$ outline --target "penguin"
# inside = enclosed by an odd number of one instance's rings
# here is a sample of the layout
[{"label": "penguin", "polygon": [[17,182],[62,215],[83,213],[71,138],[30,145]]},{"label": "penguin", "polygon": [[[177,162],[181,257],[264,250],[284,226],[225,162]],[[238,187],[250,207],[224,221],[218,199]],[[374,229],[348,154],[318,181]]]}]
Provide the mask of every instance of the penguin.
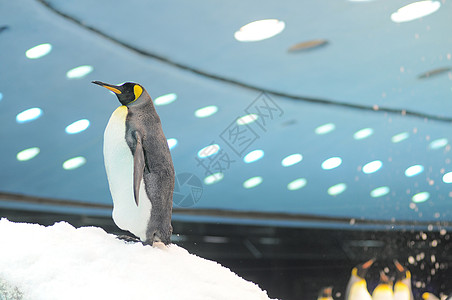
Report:
[{"label": "penguin", "polygon": [[172,227],[171,223],[173,194],[175,179],[175,172],[167,141],[162,128],[160,119],[156,111],[150,96],[142,85],[131,82],[127,82],[120,85],[113,85],[98,81],[91,82],[99,85],[115,93],[121,105],[114,111],[109,120],[104,133],[104,145],[103,149],[105,168],[114,205],[112,216],[115,223],[119,228],[130,232],[136,236],[145,244],[151,245],[155,242],[161,242],[167,245],[171,242]]},{"label": "penguin", "polygon": [[396,278],[396,282],[394,286],[394,300],[414,300],[411,283],[411,273],[402,265],[396,260],[394,260],[394,264],[396,267],[397,273]]},{"label": "penguin", "polygon": [[372,294],[372,300],[393,300],[394,298],[393,287],[393,283],[386,274],[382,271],[380,273],[380,282],[374,290]]},{"label": "penguin", "polygon": [[325,287],[320,290],[318,296],[317,300],[333,300],[332,293],[333,287],[331,286],[327,286],[329,287]]},{"label": "penguin", "polygon": [[422,299],[427,300],[441,300],[433,294],[428,292],[424,292],[422,295]]},{"label": "penguin", "polygon": [[345,300],[371,300],[372,298],[367,288],[367,283],[364,277],[371,266],[375,261],[375,259],[371,259],[357,266],[352,269],[351,276],[347,285],[345,296]]}]

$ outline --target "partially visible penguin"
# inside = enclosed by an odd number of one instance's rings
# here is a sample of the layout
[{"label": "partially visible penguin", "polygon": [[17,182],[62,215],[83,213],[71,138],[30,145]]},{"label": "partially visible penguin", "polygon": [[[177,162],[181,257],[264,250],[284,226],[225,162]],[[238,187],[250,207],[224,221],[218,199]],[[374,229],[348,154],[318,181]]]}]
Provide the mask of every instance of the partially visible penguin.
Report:
[{"label": "partially visible penguin", "polygon": [[441,300],[438,297],[433,294],[428,292],[424,292],[422,295],[422,299],[427,300]]},{"label": "partially visible penguin", "polygon": [[372,300],[393,300],[394,298],[393,287],[393,283],[391,279],[382,271],[380,273],[380,281],[376,288],[374,290],[372,294]]},{"label": "partially visible penguin", "polygon": [[175,180],[175,174],[172,160],[166,138],[163,132],[160,119],[155,109],[151,98],[145,89],[140,84],[129,82],[117,86],[97,81],[92,82],[115,93],[119,101],[122,105],[115,110],[110,118],[104,134],[104,161],[110,189],[114,204],[113,213],[113,220],[119,228],[129,231],[139,238],[143,243],[152,244],[157,241],[169,245],[172,231],[171,221],[173,192]]},{"label": "partially visible penguin", "polygon": [[317,300],[333,300],[332,293],[333,287],[331,286],[327,286],[329,287],[325,287],[320,290],[318,296]]},{"label": "partially visible penguin", "polygon": [[394,260],[394,265],[396,266],[397,272],[396,278],[396,282],[394,286],[394,300],[414,300],[414,297],[412,292],[411,281],[411,274],[409,270],[408,270],[396,260]]},{"label": "partially visible penguin", "polygon": [[367,288],[367,283],[365,279],[365,274],[366,276],[368,270],[375,261],[375,259],[371,259],[353,268],[351,274],[346,290],[345,299],[348,300],[371,300],[372,298]]}]

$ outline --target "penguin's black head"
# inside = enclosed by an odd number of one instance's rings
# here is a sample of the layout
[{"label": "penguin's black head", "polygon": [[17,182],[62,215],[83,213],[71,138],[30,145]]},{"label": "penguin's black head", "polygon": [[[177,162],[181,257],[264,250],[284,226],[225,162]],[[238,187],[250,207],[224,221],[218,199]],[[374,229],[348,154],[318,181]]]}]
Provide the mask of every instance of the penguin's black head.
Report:
[{"label": "penguin's black head", "polygon": [[361,278],[364,278],[367,273],[367,272],[371,266],[375,261],[375,259],[373,258],[353,268],[352,273],[352,274]]},{"label": "penguin's black head", "polygon": [[93,81],[92,83],[96,84],[108,89],[116,94],[119,100],[122,105],[128,105],[132,103],[140,97],[143,92],[144,88],[139,84],[131,82],[127,82],[123,84],[118,86],[105,83],[98,81]]},{"label": "penguin's black head", "polygon": [[409,270],[408,270],[396,260],[394,260],[394,264],[396,267],[397,271],[397,275],[396,279],[399,280],[403,280],[406,278],[411,279],[411,274]]},{"label": "penguin's black head", "polygon": [[332,292],[333,288],[332,286],[328,286],[321,289],[318,294],[318,299],[328,299],[332,297]]}]

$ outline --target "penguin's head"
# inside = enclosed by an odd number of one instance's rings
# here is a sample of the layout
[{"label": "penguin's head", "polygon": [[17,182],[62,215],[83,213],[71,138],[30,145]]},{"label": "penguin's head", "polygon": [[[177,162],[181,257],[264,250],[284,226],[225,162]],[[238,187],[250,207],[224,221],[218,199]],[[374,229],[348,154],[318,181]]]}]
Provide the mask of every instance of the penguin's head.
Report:
[{"label": "penguin's head", "polygon": [[320,290],[318,295],[318,299],[330,299],[332,297],[332,293],[333,287],[331,286],[327,286],[329,287],[325,287]]},{"label": "penguin's head", "polygon": [[362,278],[364,278],[372,264],[375,262],[375,258],[373,258],[357,266],[352,269],[352,275]]},{"label": "penguin's head", "polygon": [[394,260],[394,265],[396,266],[397,272],[397,280],[411,279],[411,274],[409,270],[408,270],[396,260]]},{"label": "penguin's head", "polygon": [[130,82],[126,82],[121,85],[113,85],[98,81],[92,81],[92,83],[99,85],[115,93],[118,99],[122,105],[129,105],[136,101],[143,93],[144,89],[141,85],[136,83]]}]

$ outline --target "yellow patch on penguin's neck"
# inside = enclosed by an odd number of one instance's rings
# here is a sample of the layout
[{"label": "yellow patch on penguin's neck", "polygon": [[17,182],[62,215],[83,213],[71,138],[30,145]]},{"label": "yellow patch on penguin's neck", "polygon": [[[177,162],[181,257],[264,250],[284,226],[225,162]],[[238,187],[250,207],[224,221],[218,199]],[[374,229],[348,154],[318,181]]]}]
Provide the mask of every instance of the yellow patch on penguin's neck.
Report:
[{"label": "yellow patch on penguin's neck", "polygon": [[143,91],[143,88],[139,85],[138,84],[134,86],[134,93],[135,97],[134,101],[138,99],[141,95]]},{"label": "yellow patch on penguin's neck", "polygon": [[404,290],[408,291],[408,286],[404,283],[400,281],[397,281],[395,285],[394,286],[394,291],[406,291]]}]

